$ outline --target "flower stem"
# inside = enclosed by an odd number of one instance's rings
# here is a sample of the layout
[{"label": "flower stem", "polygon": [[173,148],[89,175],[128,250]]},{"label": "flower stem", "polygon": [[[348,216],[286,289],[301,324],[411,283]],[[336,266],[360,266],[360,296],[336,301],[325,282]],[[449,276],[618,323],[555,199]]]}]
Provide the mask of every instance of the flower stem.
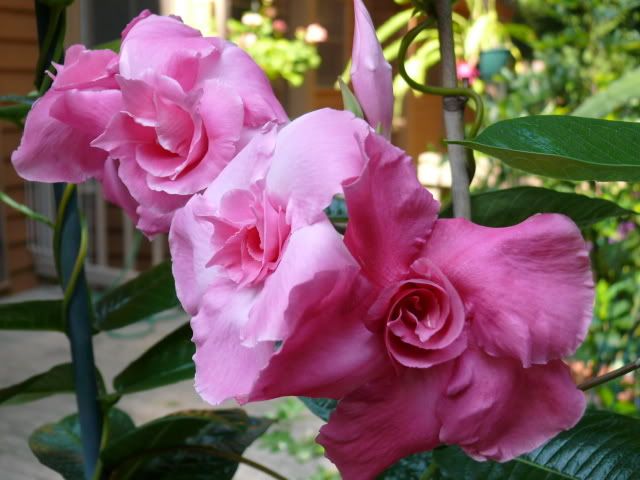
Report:
[{"label": "flower stem", "polygon": [[603,384],[617,378],[627,374],[637,369],[640,369],[640,357],[634,362],[600,376],[593,378],[582,383],[578,385],[578,389],[585,391]]}]

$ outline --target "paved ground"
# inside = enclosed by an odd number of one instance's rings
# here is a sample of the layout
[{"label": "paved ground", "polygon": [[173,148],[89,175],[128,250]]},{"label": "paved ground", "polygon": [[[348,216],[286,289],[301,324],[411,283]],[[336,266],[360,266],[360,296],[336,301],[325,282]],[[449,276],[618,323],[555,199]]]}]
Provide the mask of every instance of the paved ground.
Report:
[{"label": "paved ground", "polygon": [[[39,463],[28,449],[26,440],[30,432],[42,424],[55,421],[75,411],[75,401],[71,395],[60,395],[27,404],[0,407],[0,477],[4,480],[48,480],[62,478]],[[50,366],[68,361],[68,347],[66,337],[58,333],[0,332],[0,386],[6,386],[47,370]],[[179,320],[164,319],[151,326],[145,325],[135,325],[118,332],[123,338],[116,338],[112,335],[102,334],[95,338],[95,352],[98,364],[106,379],[110,379],[120,370],[149,346],[178,326]],[[190,382],[184,382],[175,385],[128,396],[121,400],[119,407],[129,413],[138,425],[173,411],[190,408],[210,408],[196,394]],[[247,450],[245,456],[266,465],[293,480],[307,480],[317,467],[317,463],[301,464],[287,454],[273,454],[260,447],[258,442]],[[306,411],[294,424],[293,434],[297,436],[314,435],[321,424],[319,420]],[[235,478],[239,480],[266,480],[271,478],[245,466],[241,466]],[[266,402],[250,405],[247,409],[251,414],[261,415],[274,410],[276,402]],[[51,287],[29,292],[28,297],[41,298],[58,296],[58,289]],[[22,300],[25,295],[10,300]],[[322,465],[329,466],[329,462],[323,461]]]}]

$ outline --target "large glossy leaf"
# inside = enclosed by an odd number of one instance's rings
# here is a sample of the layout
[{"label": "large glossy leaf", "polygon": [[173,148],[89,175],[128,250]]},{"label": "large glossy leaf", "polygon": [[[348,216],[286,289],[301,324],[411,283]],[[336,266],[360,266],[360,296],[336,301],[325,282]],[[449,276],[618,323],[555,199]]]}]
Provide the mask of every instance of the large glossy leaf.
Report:
[{"label": "large glossy leaf", "polygon": [[536,174],[550,177],[573,180],[623,181],[640,181],[640,123],[601,120],[569,116],[532,116],[501,121],[490,126],[474,139],[459,141],[450,141],[498,158],[512,167]]},{"label": "large glossy leaf", "polygon": [[605,116],[631,100],[640,97],[640,67],[627,73],[617,80],[613,82],[603,90],[590,97],[575,110],[571,113],[576,116],[599,118]]},{"label": "large glossy leaf", "polygon": [[319,398],[299,397],[299,398],[311,412],[317,416],[324,421],[328,421],[329,417],[336,407],[338,402],[336,400],[325,398]]},{"label": "large glossy leaf", "polygon": [[237,457],[242,454],[247,447],[269,427],[271,420],[249,417],[243,410],[196,410],[180,412],[155,420],[142,426],[120,438],[103,451],[101,456],[106,472],[115,473],[117,478],[127,478],[139,480],[167,480],[172,479],[207,480],[211,479],[224,480],[232,478],[238,466]]},{"label": "large glossy leaf", "polygon": [[[80,434],[80,426],[77,414],[72,414],[55,423],[47,424],[34,431],[29,438],[29,445],[34,454],[41,463],[59,473],[64,478],[68,480],[85,480],[82,459],[82,444]],[[108,414],[109,430],[109,436],[107,444],[118,439],[135,427],[129,416],[125,413],[117,409],[111,409]]]},{"label": "large glossy leaf", "polygon": [[[582,228],[608,218],[632,215],[635,213],[625,209],[610,201],[592,198],[582,195],[571,193],[565,193],[537,187],[518,187],[509,189],[479,193],[471,196],[472,219],[476,224],[492,227],[503,227],[515,225],[538,213],[557,213],[566,215]],[[441,217],[453,217],[452,207],[448,205],[441,213]]]},{"label": "large glossy leaf", "polygon": [[14,404],[32,401],[52,395],[62,393],[74,392],[74,386],[72,366],[70,363],[55,366],[46,372],[29,378],[19,383],[6,388],[0,389],[0,405],[5,404]]},{"label": "large glossy leaf", "polygon": [[106,294],[95,304],[96,318],[96,329],[101,330],[110,330],[123,327],[132,323],[140,321],[160,312],[178,307],[180,305],[176,295],[174,281],[171,270],[171,263],[166,261],[142,273],[132,280],[121,285]]},{"label": "large glossy leaf", "polygon": [[37,300],[17,303],[12,303],[0,304],[0,329],[21,330],[40,330],[65,332],[65,327],[62,312],[62,300]]},{"label": "large glossy leaf", "polygon": [[444,478],[459,480],[588,480],[602,479],[634,480],[639,478],[640,466],[640,420],[604,411],[588,411],[575,428],[559,435],[541,447],[530,453],[507,463],[483,462],[476,462],[456,448],[437,449],[434,453],[434,457]]},{"label": "large glossy leaf", "polygon": [[150,389],[174,383],[195,377],[195,368],[192,358],[195,351],[195,345],[191,342],[192,332],[188,323],[183,325],[162,339],[129,365],[114,378],[114,387],[117,393],[123,394]]}]

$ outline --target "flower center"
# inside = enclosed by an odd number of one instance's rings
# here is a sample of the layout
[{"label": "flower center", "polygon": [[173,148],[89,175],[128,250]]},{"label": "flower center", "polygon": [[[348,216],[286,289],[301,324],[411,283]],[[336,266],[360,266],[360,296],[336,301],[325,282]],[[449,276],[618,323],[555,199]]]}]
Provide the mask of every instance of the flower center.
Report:
[{"label": "flower center", "polygon": [[412,278],[397,284],[387,298],[390,298],[388,305],[384,333],[388,352],[391,358],[404,366],[416,368],[425,368],[452,359],[459,355],[466,346],[466,336],[464,332],[465,320],[464,308],[458,294],[448,280],[437,268],[424,259],[420,259],[412,265]]}]

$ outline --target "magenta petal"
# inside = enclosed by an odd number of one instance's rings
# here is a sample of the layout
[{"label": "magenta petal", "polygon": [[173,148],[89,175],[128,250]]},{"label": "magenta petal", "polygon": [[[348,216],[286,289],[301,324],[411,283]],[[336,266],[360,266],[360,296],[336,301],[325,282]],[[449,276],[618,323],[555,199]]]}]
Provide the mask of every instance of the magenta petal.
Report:
[{"label": "magenta petal", "polygon": [[177,53],[186,55],[191,54],[207,55],[214,50],[214,46],[202,36],[199,31],[184,24],[175,17],[151,15],[141,18],[128,26],[120,50],[120,73],[127,78],[142,78],[149,69],[158,74],[168,74],[173,72],[166,71],[173,65],[166,60]]},{"label": "magenta petal", "polygon": [[133,198],[119,177],[117,173],[119,162],[112,158],[108,158],[105,163],[102,175],[100,179],[102,186],[103,195],[107,201],[119,206],[123,209],[132,220],[135,225],[138,222],[139,218],[136,212],[137,208],[137,203]]},{"label": "magenta petal", "polygon": [[375,130],[380,126],[383,134],[386,138],[390,138],[393,112],[393,93],[392,70],[390,65],[384,57],[381,46],[376,36],[376,31],[370,16],[362,0],[354,0],[355,26],[353,43],[351,77],[355,93],[369,123]]},{"label": "magenta petal", "polygon": [[57,93],[58,97],[51,107],[50,113],[52,117],[76,129],[94,138],[100,135],[112,119],[122,109],[122,100],[120,92],[116,90],[70,90]]},{"label": "magenta petal", "polygon": [[339,269],[349,265],[356,267],[355,263],[344,246],[340,236],[335,230],[329,221],[325,220],[294,231],[289,237],[278,265],[274,272],[265,280],[263,289],[250,314],[250,319],[244,336],[248,345],[257,341],[280,340],[287,337],[291,327],[285,322],[284,313],[291,306],[290,296],[291,290],[297,285],[311,280],[317,272]]},{"label": "magenta petal", "polygon": [[449,363],[426,370],[403,369],[397,377],[393,371],[381,372],[381,377],[348,395],[342,400],[326,425],[321,428],[317,441],[325,448],[327,457],[337,466],[344,480],[373,480],[385,469],[397,461],[411,454],[435,448],[439,443],[438,433],[440,428],[440,422],[435,413],[437,403],[443,392],[450,372]]},{"label": "magenta petal", "polygon": [[509,356],[520,360],[524,366],[540,364],[572,354],[584,339],[591,319],[594,295],[592,274],[587,250],[578,228],[572,221],[561,215],[550,214],[535,216],[516,226],[505,228],[493,228],[481,227],[462,219],[438,220],[423,255],[437,265],[452,283],[462,299],[470,321],[471,335],[476,343],[488,353],[495,356]]},{"label": "magenta petal", "polygon": [[371,280],[382,286],[392,283],[404,277],[423,247],[437,217],[439,204],[419,182],[410,158],[399,149],[395,147],[378,135],[369,135],[364,148],[369,161],[358,179],[343,185],[349,218],[345,242],[352,254],[361,264],[365,272]]},{"label": "magenta petal", "polygon": [[330,204],[334,195],[342,192],[342,182],[360,174],[364,164],[362,149],[365,137],[370,131],[368,125],[349,112],[326,109],[322,109],[302,116],[283,128],[278,136],[272,165],[266,179],[267,190],[287,211],[288,219],[294,228],[299,224],[308,224],[324,216],[323,210]]},{"label": "magenta petal", "polygon": [[239,331],[244,323],[256,292],[248,288],[237,290],[236,284],[224,279],[220,279],[211,285],[204,296],[202,305],[197,315],[192,318],[193,340],[196,345],[194,360],[196,366],[195,389],[210,404],[218,404],[229,398],[235,398],[240,401],[244,401],[259,373],[267,363],[275,348],[272,342],[261,343],[253,347],[246,347],[241,344]]},{"label": "magenta petal", "polygon": [[220,273],[220,269],[206,266],[211,256],[212,249],[213,225],[202,214],[209,213],[210,207],[202,195],[194,195],[184,207],[176,212],[173,218],[169,235],[169,242],[171,254],[173,274],[175,281],[177,294],[185,311],[192,315],[196,314],[206,289]]},{"label": "magenta petal", "polygon": [[444,443],[460,445],[469,455],[479,460],[487,459],[505,461],[532,450],[562,431],[573,427],[581,418],[586,404],[584,394],[576,388],[567,366],[560,359],[545,365],[523,368],[516,360],[492,357],[477,349],[469,349],[458,361],[455,372],[450,381],[447,395],[439,404],[437,412],[443,423],[439,439]]},{"label": "magenta petal", "polygon": [[285,313],[285,320],[291,329],[291,333],[284,341],[281,348],[261,374],[251,395],[250,400],[263,400],[290,395],[318,397],[340,398],[377,376],[389,363],[381,338],[367,330],[362,321],[367,309],[371,292],[369,287],[359,276],[359,269],[351,264],[342,269],[319,272],[309,281],[294,287],[289,296],[289,306]]},{"label": "magenta petal", "polygon": [[14,167],[19,175],[27,180],[47,182],[65,182],[80,183],[89,178],[100,175],[107,156],[105,151],[89,146],[95,135],[82,132],[52,117],[51,112],[52,107],[60,97],[60,92],[50,91],[41,98],[35,102],[26,120],[24,131],[18,149],[13,152],[11,159]]}]

